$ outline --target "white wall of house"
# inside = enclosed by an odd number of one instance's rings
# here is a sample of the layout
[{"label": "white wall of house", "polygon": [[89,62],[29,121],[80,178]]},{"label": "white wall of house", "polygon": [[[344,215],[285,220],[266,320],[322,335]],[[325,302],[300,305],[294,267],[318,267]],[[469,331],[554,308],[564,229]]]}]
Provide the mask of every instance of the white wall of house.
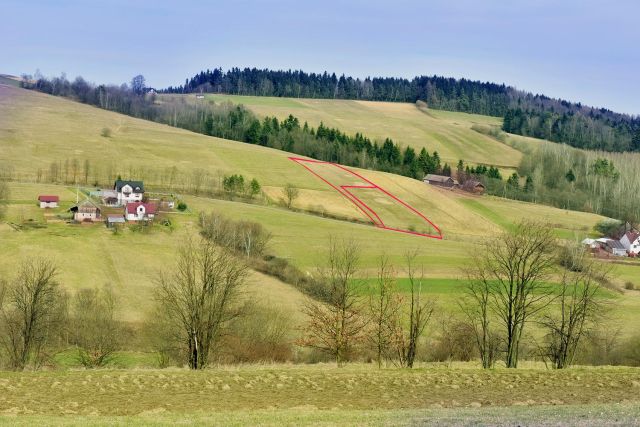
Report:
[{"label": "white wall of house", "polygon": [[58,207],[58,203],[56,202],[45,202],[41,201],[40,204],[40,208],[56,208]]},{"label": "white wall of house", "polygon": [[83,220],[89,219],[93,221],[97,219],[97,213],[77,212],[75,212],[74,216],[74,220],[80,222],[85,221]]},{"label": "white wall of house", "polygon": [[620,242],[626,249],[628,251],[636,255],[640,254],[640,237],[635,240],[636,241],[631,242],[626,234],[621,238]]},{"label": "white wall of house", "polygon": [[118,192],[118,201],[120,205],[125,205],[131,202],[138,202],[142,201],[143,193],[134,192],[131,186],[127,184],[122,187],[120,192]]}]

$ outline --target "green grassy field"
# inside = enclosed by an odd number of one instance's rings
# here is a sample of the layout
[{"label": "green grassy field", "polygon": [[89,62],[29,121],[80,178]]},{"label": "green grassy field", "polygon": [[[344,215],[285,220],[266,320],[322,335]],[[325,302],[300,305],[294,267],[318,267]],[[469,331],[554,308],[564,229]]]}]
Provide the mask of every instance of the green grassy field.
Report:
[{"label": "green grassy field", "polygon": [[[53,258],[60,270],[59,282],[70,291],[110,283],[119,298],[117,317],[138,326],[147,317],[152,305],[152,292],[158,272],[172,267],[177,249],[187,237],[196,234],[198,212],[216,211],[234,219],[260,222],[273,236],[267,252],[285,258],[312,276],[321,262],[331,235],[355,240],[362,247],[362,275],[373,278],[380,254],[386,253],[398,268],[400,291],[406,291],[407,283],[401,266],[404,252],[418,249],[418,263],[425,267],[424,293],[441,308],[428,333],[438,333],[439,321],[454,314],[462,292],[462,271],[478,243],[528,217],[549,222],[560,239],[582,239],[602,217],[486,196],[482,198],[432,187],[421,182],[392,174],[358,170],[361,175],[406,201],[432,219],[443,230],[444,240],[429,239],[376,228],[370,225],[318,216],[318,211],[356,220],[363,217],[352,203],[279,151],[205,136],[100,110],[74,102],[0,85],[0,172],[12,174],[7,223],[0,223],[0,274],[12,276],[20,260],[39,254]],[[122,352],[111,369],[80,371],[69,352],[56,355],[60,371],[19,373],[0,372],[0,423],[16,425],[48,424],[109,425],[162,425],[172,423],[251,425],[336,425],[585,424],[633,424],[640,415],[637,392],[640,382],[640,370],[628,368],[576,368],[566,371],[547,371],[539,365],[524,362],[523,369],[480,371],[475,364],[423,365],[412,371],[389,368],[378,371],[370,365],[351,365],[340,370],[329,365],[281,365],[218,367],[198,373],[179,369],[150,369],[156,362],[153,354]],[[116,235],[102,225],[71,225],[60,219],[76,199],[76,188],[38,180],[45,181],[52,162],[59,166],[74,158],[91,163],[90,182],[107,183],[117,175],[145,180],[146,189],[165,188],[167,171],[175,169],[176,175],[188,181],[194,170],[202,170],[212,183],[226,174],[238,173],[260,180],[267,199],[252,204],[183,194],[188,212],[166,214],[173,227],[155,226],[145,233],[128,228]],[[328,101],[295,108],[323,121],[324,108],[345,129],[371,126],[361,131],[372,135],[392,129],[401,134],[405,125],[415,142],[425,135],[455,153],[454,140],[469,146],[474,155],[506,160],[509,165],[517,164],[519,152],[470,130],[472,123],[495,124],[495,119],[454,113],[409,111],[411,105]],[[245,295],[268,307],[276,307],[288,320],[289,336],[295,340],[305,319],[301,311],[306,296],[291,286],[256,272],[251,274]],[[627,337],[639,329],[640,290],[608,293],[613,303],[609,324]],[[253,108],[276,109],[267,114],[283,114],[303,101],[255,97]],[[616,283],[620,288],[625,281],[638,281],[640,263],[613,264]],[[292,211],[279,205],[283,185],[294,183],[301,191]],[[38,194],[58,194],[62,208],[44,211],[36,206]],[[389,205],[384,217],[408,226],[403,214]],[[112,131],[109,139],[100,135],[105,127]],[[26,224],[19,232],[10,224]]]},{"label": "green grassy field", "polygon": [[628,368],[576,368],[565,371],[549,371],[539,368],[481,371],[470,365],[459,364],[452,367],[430,365],[411,370],[388,368],[379,370],[370,365],[353,365],[343,368],[320,364],[309,366],[291,366],[275,365],[232,367],[196,372],[175,369],[163,370],[107,370],[27,373],[0,373],[0,412],[5,416],[0,421],[21,424],[42,420],[63,423],[67,422],[143,424],[189,423],[237,425],[318,425],[375,425],[429,423],[470,424],[531,422],[557,421],[604,420],[604,413],[630,420],[638,419],[637,388],[640,383],[640,370]]},{"label": "green grassy field", "polygon": [[[405,177],[373,171],[358,171],[364,176],[409,203],[437,224],[443,230],[444,240],[440,241],[378,229],[372,226],[289,211],[277,205],[283,186],[290,181],[300,188],[300,197],[293,203],[296,209],[320,211],[345,217],[364,218],[351,202],[299,165],[289,160],[285,152],[205,136],[112,113],[66,100],[20,89],[0,87],[0,166],[11,170],[17,180],[36,180],[38,167],[47,172],[52,161],[60,164],[69,159],[89,159],[94,179],[105,182],[119,172],[125,177],[142,178],[149,189],[161,184],[160,171],[176,166],[180,175],[199,168],[215,179],[225,174],[241,173],[248,178],[258,177],[271,201],[266,204],[250,204],[183,195],[190,208],[189,214],[173,214],[175,225],[173,231],[158,228],[148,235],[128,231],[116,237],[102,226],[72,226],[56,220],[54,212],[47,212],[47,227],[17,232],[7,225],[0,225],[1,249],[0,270],[10,272],[19,260],[29,254],[48,254],[59,262],[63,280],[71,289],[110,282],[115,286],[126,301],[122,308],[125,318],[136,320],[144,317],[155,275],[160,267],[170,265],[176,249],[187,234],[193,233],[198,212],[215,210],[234,218],[260,222],[273,236],[269,251],[290,261],[312,274],[331,236],[351,237],[363,247],[362,267],[373,274],[382,248],[398,266],[407,250],[418,249],[420,262],[429,278],[457,278],[476,242],[504,229],[523,218],[535,218],[550,222],[562,238],[584,237],[602,217],[492,197],[476,197],[432,187]],[[45,221],[45,213],[34,204],[38,194],[50,193],[59,195],[65,208],[76,200],[75,188],[46,183],[12,183],[8,222]],[[259,279],[288,292],[294,307],[299,294],[278,282],[263,277]],[[620,266],[620,285],[635,273],[634,267]],[[383,213],[402,223],[404,212],[391,209]],[[105,126],[113,130],[109,139],[99,135]],[[283,101],[264,99],[264,103]]]},{"label": "green grassy field", "polygon": [[401,145],[415,147],[418,151],[424,146],[429,152],[438,151],[442,159],[454,165],[461,159],[471,163],[491,164],[507,168],[514,168],[518,166],[522,156],[520,152],[505,144],[471,129],[474,124],[485,125],[500,125],[501,119],[477,115],[431,110],[425,113],[413,104],[401,103],[342,100],[303,99],[224,95],[209,94],[204,98],[220,102],[228,101],[245,105],[260,116],[269,115],[283,119],[291,114],[315,127],[322,122],[326,125],[350,133],[360,132],[374,139],[382,139],[389,137]]}]

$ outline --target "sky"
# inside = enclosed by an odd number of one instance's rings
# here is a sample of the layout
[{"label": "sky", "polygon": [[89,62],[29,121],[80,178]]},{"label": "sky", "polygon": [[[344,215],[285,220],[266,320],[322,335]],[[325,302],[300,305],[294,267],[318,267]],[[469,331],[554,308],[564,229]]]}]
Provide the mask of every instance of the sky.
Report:
[{"label": "sky", "polygon": [[30,1],[0,0],[0,73],[58,75],[64,72],[71,79],[78,75],[96,83],[124,83],[137,74],[144,74],[148,86],[160,88],[183,83],[185,79],[207,68],[253,67],[277,69],[300,69],[310,72],[328,71],[355,77],[437,75],[503,83],[525,90],[631,114],[640,113],[640,0],[397,0],[393,1],[363,0],[271,0],[201,1],[123,0],[92,2],[84,0]]}]

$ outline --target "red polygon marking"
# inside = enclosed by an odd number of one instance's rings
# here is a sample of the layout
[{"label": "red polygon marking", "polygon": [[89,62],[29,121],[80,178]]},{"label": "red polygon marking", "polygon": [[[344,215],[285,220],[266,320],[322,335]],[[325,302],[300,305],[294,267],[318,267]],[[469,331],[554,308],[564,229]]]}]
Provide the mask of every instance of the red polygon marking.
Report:
[{"label": "red polygon marking", "polygon": [[[407,203],[366,178],[342,165],[335,163],[313,159],[309,159],[293,157],[288,158],[297,163],[314,175],[333,188],[349,200],[365,215],[369,218],[376,227],[392,231],[432,238],[441,240],[443,237],[440,228],[420,212]],[[395,228],[386,226],[374,209],[347,189],[374,189],[380,191],[417,215],[421,218],[437,231],[437,234],[430,234]],[[352,174],[369,185],[336,185],[303,163],[313,163],[330,165]]]}]

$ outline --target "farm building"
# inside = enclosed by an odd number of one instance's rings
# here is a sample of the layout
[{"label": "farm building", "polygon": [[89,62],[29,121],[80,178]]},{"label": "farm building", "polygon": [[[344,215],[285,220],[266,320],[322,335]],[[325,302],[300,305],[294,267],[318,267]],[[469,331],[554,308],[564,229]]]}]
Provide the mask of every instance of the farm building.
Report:
[{"label": "farm building", "polygon": [[478,180],[474,179],[468,179],[463,183],[462,188],[465,191],[476,194],[483,194],[485,190],[485,187],[483,183]]},{"label": "farm building", "polygon": [[157,206],[155,204],[138,202],[134,202],[132,203],[128,203],[125,210],[126,212],[126,217],[127,221],[131,221],[152,220],[155,216],[157,210]]},{"label": "farm building", "polygon": [[586,246],[591,249],[598,249],[600,246],[600,244],[596,239],[586,238],[580,243],[585,246]]},{"label": "farm building", "polygon": [[119,225],[122,225],[126,223],[125,219],[123,215],[109,215],[107,216],[106,225],[107,227],[111,228],[115,227]]},{"label": "farm building", "polygon": [[116,193],[117,201],[117,205],[122,206],[134,202],[141,202],[143,198],[144,194],[144,186],[142,181],[129,181],[117,180],[114,184],[114,189]]},{"label": "farm building", "polygon": [[448,176],[444,176],[431,174],[428,174],[423,181],[428,184],[448,188],[454,188],[458,186],[458,181]]},{"label": "farm building", "polygon": [[39,195],[38,200],[40,208],[56,208],[58,207],[59,197],[55,195]]},{"label": "farm building", "polygon": [[640,254],[640,233],[636,231],[628,231],[619,241],[629,254],[631,254],[634,256]]},{"label": "farm building", "polygon": [[616,256],[625,256],[627,255],[627,251],[626,249],[620,241],[612,239],[608,239],[606,243],[605,250]]},{"label": "farm building", "polygon": [[86,200],[76,206],[72,207],[69,211],[73,212],[74,216],[74,220],[78,222],[93,222],[99,220],[101,217],[101,210],[90,201]]}]

